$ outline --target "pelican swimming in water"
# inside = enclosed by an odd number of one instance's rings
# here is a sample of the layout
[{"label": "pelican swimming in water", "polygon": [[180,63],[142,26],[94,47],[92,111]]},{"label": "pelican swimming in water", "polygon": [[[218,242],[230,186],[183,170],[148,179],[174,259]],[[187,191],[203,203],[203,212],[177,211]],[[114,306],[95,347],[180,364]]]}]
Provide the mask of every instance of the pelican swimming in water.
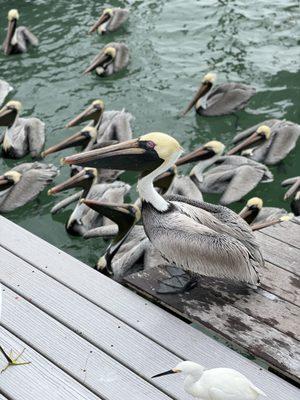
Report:
[{"label": "pelican swimming in water", "polygon": [[195,274],[225,278],[250,284],[256,286],[259,282],[259,270],[264,264],[258,244],[248,224],[240,217],[228,208],[199,201],[194,201],[182,196],[169,196],[163,197],[154,189],[153,182],[156,177],[165,172],[175,164],[183,150],[177,141],[172,137],[166,134],[158,132],[153,132],[136,139],[114,145],[67,157],[62,160],[64,164],[75,164],[83,166],[104,167],[116,168],[135,171],[143,171],[143,176],[139,179],[137,188],[142,202],[142,215],[145,232],[153,245],[163,256],[169,264],[174,265]]},{"label": "pelican swimming in water", "polygon": [[251,127],[239,133],[233,139],[233,143],[237,145],[227,153],[229,154],[233,154],[243,150],[242,155],[246,155],[257,162],[261,162],[267,165],[273,165],[277,164],[285,158],[295,147],[300,136],[300,125],[289,121],[273,119]]},{"label": "pelican swimming in water", "polygon": [[266,397],[266,394],[260,389],[254,385],[251,381],[238,371],[230,368],[217,368],[207,369],[197,363],[189,361],[182,361],[174,368],[151,377],[155,378],[170,374],[183,373],[186,377],[184,381],[184,390],[193,397],[203,400],[258,400],[260,396]]},{"label": "pelican swimming in water", "polygon": [[182,113],[182,116],[186,115],[194,105],[197,113],[204,116],[218,116],[231,114],[244,109],[251,98],[256,92],[256,88],[240,83],[223,83],[213,88],[213,85],[216,79],[216,75],[212,73],[208,73],[204,77],[201,85],[194,97],[187,107]]},{"label": "pelican swimming in water", "polygon": [[55,213],[77,200],[77,203],[74,210],[66,223],[66,229],[69,234],[77,236],[81,236],[89,230],[98,226],[110,224],[111,222],[104,219],[97,213],[89,209],[86,205],[81,202],[81,199],[91,199],[123,203],[124,197],[130,190],[130,185],[120,181],[116,181],[111,183],[98,183],[98,173],[96,168],[85,168],[64,182],[48,190],[48,194],[51,195],[73,188],[80,188],[83,190],[63,200],[54,207],[50,212]]},{"label": "pelican swimming in water", "polygon": [[4,173],[0,178],[0,213],[6,213],[12,211],[22,206],[35,199],[44,188],[49,185],[58,174],[58,169],[51,164],[47,164],[36,162],[32,163],[23,163]]},{"label": "pelican swimming in water", "polygon": [[108,8],[104,9],[100,17],[91,28],[88,33],[92,33],[98,30],[99,34],[104,34],[108,32],[112,32],[117,30],[128,18],[129,14],[129,10],[117,7],[115,8]]},{"label": "pelican swimming in water", "polygon": [[111,42],[104,47],[100,52],[92,61],[90,65],[84,72],[84,74],[90,73],[95,70],[96,74],[100,76],[108,76],[118,72],[127,67],[129,63],[129,50],[127,46],[123,43]]},{"label": "pelican swimming in water", "polygon": [[13,89],[13,88],[9,83],[4,80],[0,79],[0,106],[1,106],[7,96]]},{"label": "pelican swimming in water", "polygon": [[16,27],[19,19],[19,12],[15,9],[11,9],[8,13],[8,27],[7,34],[5,40],[3,44],[3,50],[5,55],[8,55],[18,53],[26,53],[28,45],[37,46],[39,42],[35,35],[34,35],[24,26]]},{"label": "pelican swimming in water", "polygon": [[300,216],[300,176],[295,177],[284,180],[281,184],[283,186],[291,186],[287,192],[285,193],[284,200],[286,200],[292,198],[291,205],[291,209],[295,216]]},{"label": "pelican swimming in water", "polygon": [[22,105],[19,101],[11,100],[0,110],[0,126],[6,126],[7,128],[2,138],[2,153],[5,157],[14,158],[21,158],[29,154],[33,157],[39,157],[45,142],[45,124],[39,119],[34,117],[26,118],[22,118],[19,116]]},{"label": "pelican swimming in water", "polygon": [[281,222],[290,220],[293,216],[293,214],[288,214],[286,210],[274,207],[263,207],[263,200],[257,197],[253,197],[247,201],[246,206],[240,211],[239,215],[251,226],[252,230],[256,230],[264,228]]}]

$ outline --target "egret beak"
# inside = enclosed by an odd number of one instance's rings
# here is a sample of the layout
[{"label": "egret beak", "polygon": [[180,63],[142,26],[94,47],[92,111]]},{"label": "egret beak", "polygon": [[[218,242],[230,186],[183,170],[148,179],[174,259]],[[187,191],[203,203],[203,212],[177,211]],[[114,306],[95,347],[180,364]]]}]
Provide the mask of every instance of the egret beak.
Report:
[{"label": "egret beak", "polygon": [[8,28],[6,38],[3,45],[3,50],[5,55],[9,55],[11,53],[12,47],[11,43],[16,27],[17,23],[17,19],[11,19],[8,24]]},{"label": "egret beak", "polygon": [[214,156],[216,154],[213,150],[205,148],[206,147],[201,147],[193,151],[178,159],[175,166],[179,166],[184,165],[188,163],[195,162],[208,159]]},{"label": "egret beak", "polygon": [[101,67],[105,70],[106,67],[113,61],[113,57],[109,54],[106,53],[102,50],[94,59],[90,65],[83,73],[83,74],[87,74],[91,72],[96,69],[96,68]]},{"label": "egret beak", "polygon": [[95,177],[95,174],[92,169],[88,170],[84,169],[72,177],[71,177],[65,181],[48,190],[48,195],[52,195],[68,189],[80,187],[83,188],[89,187]]},{"label": "egret beak", "polygon": [[186,109],[181,113],[181,116],[185,116],[197,102],[200,98],[204,96],[210,90],[212,86],[212,83],[207,81],[202,83],[199,89],[195,95],[192,100],[188,105]]},{"label": "egret beak", "polygon": [[18,113],[18,111],[14,108],[10,108],[5,105],[0,111],[0,126],[5,126],[7,127],[11,126],[14,122]]},{"label": "egret beak", "polygon": [[249,137],[231,149],[227,152],[227,155],[232,155],[237,153],[247,148],[256,143],[257,144],[258,144],[267,140],[269,140],[265,136],[260,133],[259,133],[256,131]]},{"label": "egret beak", "polygon": [[151,377],[151,379],[167,375],[177,373],[181,371],[175,369],[171,369],[171,370],[166,371],[158,374]]},{"label": "egret beak", "polygon": [[72,165],[72,164],[99,168],[134,171],[141,171],[152,170],[156,168],[164,162],[164,160],[160,158],[154,148],[147,148],[147,142],[135,139],[102,148],[89,151],[66,157],[62,159],[62,164]]},{"label": "egret beak", "polygon": [[98,27],[102,25],[104,23],[108,21],[111,17],[112,16],[108,13],[103,13],[93,26],[91,28],[88,33],[90,34],[96,31]]},{"label": "egret beak", "polygon": [[104,106],[101,106],[101,104],[96,104],[98,105],[91,104],[88,108],[81,113],[69,122],[67,123],[66,128],[76,126],[84,122],[91,120],[93,120],[95,123],[98,122],[104,111]]},{"label": "egret beak", "polygon": [[8,178],[7,176],[3,175],[1,176],[0,177],[0,192],[5,190],[9,188],[14,185],[14,181]]},{"label": "egret beak", "polygon": [[82,131],[78,132],[57,144],[47,149],[40,154],[43,158],[50,154],[72,147],[85,146],[91,139],[89,132],[85,132],[83,129]]}]

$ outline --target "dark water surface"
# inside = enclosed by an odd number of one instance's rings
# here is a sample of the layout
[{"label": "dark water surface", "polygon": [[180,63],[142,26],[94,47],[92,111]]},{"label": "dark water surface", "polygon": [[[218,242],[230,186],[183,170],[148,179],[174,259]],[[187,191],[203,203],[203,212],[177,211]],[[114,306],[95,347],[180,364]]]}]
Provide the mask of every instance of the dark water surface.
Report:
[{"label": "dark water surface", "polygon": [[[174,135],[186,149],[191,149],[199,144],[212,139],[218,139],[228,145],[235,132],[236,118],[232,116],[213,118],[196,117],[193,111],[184,119],[178,119],[178,113],[190,99],[205,72],[214,71],[218,73],[218,82],[237,81],[254,85],[258,92],[244,112],[239,113],[238,131],[269,118],[284,118],[300,124],[300,94],[299,0],[262,0],[255,2],[227,0],[209,1],[198,0],[114,1],[109,2],[73,0],[0,0],[0,39],[4,41],[7,11],[11,8],[17,8],[20,13],[20,22],[30,28],[39,38],[40,46],[23,55],[6,57],[0,53],[0,77],[10,82],[16,90],[9,97],[23,102],[23,116],[35,115],[46,123],[47,135],[47,148],[78,129],[64,129],[66,122],[83,110],[93,99],[102,98],[108,110],[125,108],[135,116],[133,128],[136,136],[156,130]],[[53,217],[48,213],[55,201],[63,198],[65,193],[51,198],[45,192],[36,201],[5,216],[53,244],[87,263],[94,264],[107,244],[101,240],[85,240],[68,236],[63,225],[71,211],[71,207],[62,213]],[[82,72],[96,53],[109,41],[123,41],[130,47],[131,61],[127,71],[112,77],[101,79],[93,75],[83,76]],[[280,206],[289,209],[289,205],[283,202],[283,190],[279,185],[283,179],[300,173],[299,143],[297,149],[287,157],[283,164],[271,168],[275,176],[274,183],[262,184],[249,195],[257,195],[263,198],[266,206]],[[130,19],[122,29],[104,37],[85,34],[98,15],[101,9],[108,6],[130,6]],[[46,161],[58,164],[62,155],[72,154],[72,149],[47,157]],[[15,165],[16,161],[0,159],[0,173]],[[56,181],[60,182],[68,177],[68,169],[64,167]],[[135,180],[135,175],[127,173],[124,178],[132,184]],[[136,198],[135,186],[131,193],[131,199]],[[242,203],[234,206],[237,211],[242,207]],[[207,200],[217,199],[208,195]]]}]

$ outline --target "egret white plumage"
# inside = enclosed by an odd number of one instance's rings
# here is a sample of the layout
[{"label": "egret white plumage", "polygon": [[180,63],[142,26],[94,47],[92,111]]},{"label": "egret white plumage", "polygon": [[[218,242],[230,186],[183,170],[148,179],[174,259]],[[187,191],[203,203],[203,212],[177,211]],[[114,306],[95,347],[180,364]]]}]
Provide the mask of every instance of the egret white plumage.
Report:
[{"label": "egret white plumage", "polygon": [[127,67],[129,63],[129,49],[124,43],[112,42],[107,44],[92,61],[88,68],[85,69],[84,74],[90,73],[95,70],[96,74],[100,76],[108,76],[118,72]]},{"label": "egret white plumage", "polygon": [[153,184],[154,179],[174,165],[181,154],[183,150],[177,141],[172,137],[166,134],[158,132],[153,132],[132,140],[115,145],[63,158],[65,164],[87,165],[97,167],[116,168],[128,170],[143,171],[143,177],[138,180],[138,191],[142,201],[142,214],[145,231],[149,239],[155,248],[160,251],[168,263],[197,274],[231,279],[255,285],[259,283],[258,271],[264,264],[258,245],[251,230],[245,221],[232,211],[224,207],[203,202],[191,200],[181,196],[168,196],[164,198],[154,189]]},{"label": "egret white plumage", "polygon": [[129,14],[129,10],[124,8],[114,7],[116,8],[108,8],[104,9],[100,17],[94,24],[89,31],[89,33],[93,33],[97,30],[99,34],[104,34],[108,32],[112,32],[117,30],[128,18]]},{"label": "egret white plumage", "polygon": [[3,126],[7,127],[2,138],[2,154],[7,157],[12,158],[21,158],[29,154],[33,157],[37,157],[40,155],[45,142],[45,124],[39,119],[34,117],[26,118],[21,118],[20,115],[22,105],[20,101],[10,100],[0,111],[0,126]]},{"label": "egret white plumage", "polygon": [[183,116],[190,111],[194,105],[197,113],[204,116],[217,116],[230,114],[240,110],[244,109],[251,98],[256,92],[256,88],[240,83],[224,83],[213,88],[213,85],[216,80],[216,74],[209,73],[204,76],[201,86],[194,97],[182,114]]},{"label": "egret white plumage", "polygon": [[174,368],[165,372],[156,375],[151,378],[155,378],[170,374],[180,373],[182,372],[186,377],[184,381],[184,390],[193,397],[203,400],[257,400],[261,396],[266,397],[266,394],[260,389],[254,385],[251,381],[238,371],[230,368],[220,368],[206,369],[202,366],[194,362],[188,361],[182,361]]},{"label": "egret white plumage", "polygon": [[17,27],[18,22],[19,18],[19,12],[15,9],[11,9],[8,13],[8,25],[7,34],[4,42],[2,47],[5,55],[8,55],[18,53],[23,53],[27,51],[27,45],[37,46],[39,42],[36,36],[29,31],[29,29],[24,26]]}]

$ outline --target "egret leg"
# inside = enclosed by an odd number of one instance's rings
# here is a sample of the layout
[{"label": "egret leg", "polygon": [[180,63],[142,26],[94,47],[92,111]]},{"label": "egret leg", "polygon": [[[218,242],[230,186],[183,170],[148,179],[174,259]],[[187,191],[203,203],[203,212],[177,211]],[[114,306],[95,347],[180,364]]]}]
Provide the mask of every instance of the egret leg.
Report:
[{"label": "egret leg", "polygon": [[13,355],[11,350],[9,354],[6,353],[2,347],[3,346],[0,346],[0,350],[2,354],[3,354],[7,361],[7,364],[5,368],[1,370],[0,374],[1,373],[2,373],[12,366],[16,366],[27,365],[31,363],[29,362],[19,362],[18,360],[23,354],[25,350],[25,347],[22,351],[22,352],[17,355],[17,357],[13,358]]},{"label": "egret leg", "polygon": [[171,266],[167,266],[166,269],[169,275],[167,279],[158,280],[159,284],[156,290],[157,294],[176,294],[185,292],[190,290],[197,286],[197,278],[186,272],[180,268],[175,267]]}]

